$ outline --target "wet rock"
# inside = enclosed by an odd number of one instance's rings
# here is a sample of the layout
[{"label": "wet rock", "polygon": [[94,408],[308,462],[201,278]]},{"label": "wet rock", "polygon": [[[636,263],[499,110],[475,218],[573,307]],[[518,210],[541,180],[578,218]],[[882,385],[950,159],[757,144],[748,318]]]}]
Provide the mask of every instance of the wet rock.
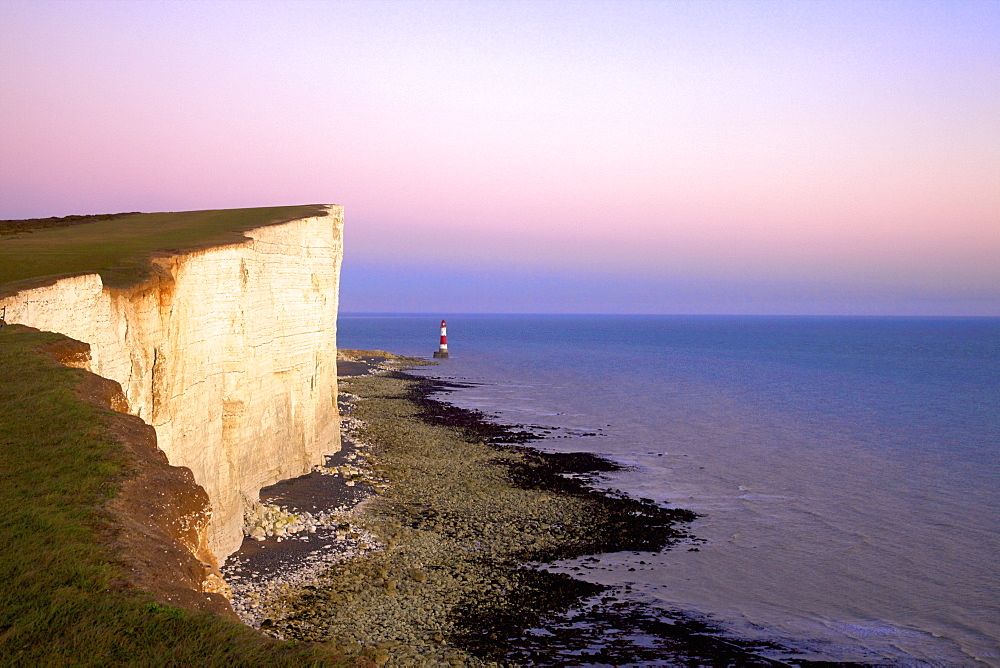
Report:
[{"label": "wet rock", "polygon": [[365,443],[357,455],[323,473],[382,489],[364,508],[338,515],[290,513],[280,508],[255,507],[249,527],[316,537],[319,555],[305,579],[260,586],[260,603],[241,605],[247,620],[277,620],[268,633],[286,638],[336,643],[355,656],[368,647],[366,655],[378,665],[408,664],[410,658],[457,665],[485,665],[487,661],[506,660],[519,634],[551,611],[561,610],[602,589],[562,575],[521,567],[524,562],[585,555],[615,549],[646,549],[667,544],[677,536],[670,525],[679,519],[638,501],[598,494],[581,480],[565,478],[564,472],[585,472],[593,456],[551,458],[523,445],[533,437],[527,432],[489,423],[480,415],[428,399],[438,385],[410,378],[385,376],[352,378],[344,383],[363,400],[350,403],[345,442]]}]

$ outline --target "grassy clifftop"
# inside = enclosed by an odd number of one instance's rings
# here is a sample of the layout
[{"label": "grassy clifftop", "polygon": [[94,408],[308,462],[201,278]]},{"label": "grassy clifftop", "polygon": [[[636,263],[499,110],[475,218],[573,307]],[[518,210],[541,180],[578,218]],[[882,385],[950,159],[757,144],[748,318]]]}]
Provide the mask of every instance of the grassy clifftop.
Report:
[{"label": "grassy clifftop", "polygon": [[322,205],[295,206],[157,213],[122,214],[4,222],[0,229],[0,296],[42,281],[47,277],[94,272],[99,273],[106,285],[125,287],[141,280],[148,274],[150,257],[157,253],[208,247],[240,242],[246,230],[325,213]]}]

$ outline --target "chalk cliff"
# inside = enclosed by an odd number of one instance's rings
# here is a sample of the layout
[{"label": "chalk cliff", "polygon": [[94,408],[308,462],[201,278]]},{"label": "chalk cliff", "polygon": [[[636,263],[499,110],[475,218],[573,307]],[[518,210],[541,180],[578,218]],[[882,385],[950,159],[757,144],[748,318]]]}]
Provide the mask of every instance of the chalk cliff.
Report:
[{"label": "chalk cliff", "polygon": [[75,276],[0,299],[8,321],[59,333],[90,344],[88,370],[121,384],[129,412],[154,427],[158,443],[172,465],[188,467],[208,495],[212,510],[207,533],[208,546],[220,561],[240,547],[244,507],[256,498],[261,487],[305,473],[326,454],[339,450],[339,422],[336,403],[336,327],[343,216],[342,207],[328,206],[324,215],[249,230],[246,242],[153,258],[153,276],[133,288],[115,289],[104,286],[98,274]]}]

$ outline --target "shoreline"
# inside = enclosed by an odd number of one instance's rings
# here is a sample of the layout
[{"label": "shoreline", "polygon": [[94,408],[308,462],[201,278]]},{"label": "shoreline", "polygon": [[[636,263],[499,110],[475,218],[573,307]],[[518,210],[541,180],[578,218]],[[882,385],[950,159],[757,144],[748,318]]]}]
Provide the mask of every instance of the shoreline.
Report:
[{"label": "shoreline", "polygon": [[[250,540],[224,569],[234,588],[234,606],[244,620],[274,637],[323,643],[336,651],[364,657],[378,665],[526,663],[537,664],[586,663],[617,664],[654,661],[700,661],[776,665],[760,654],[776,647],[724,639],[707,624],[674,612],[648,610],[630,596],[630,587],[610,589],[545,569],[546,562],[618,551],[658,551],[690,537],[684,529],[695,513],[596,489],[588,484],[597,474],[621,469],[616,463],[585,453],[548,453],[526,445],[546,436],[491,421],[483,414],[454,406],[436,397],[463,385],[402,373],[406,361],[371,357],[345,364],[356,375],[341,377],[341,384],[355,399],[345,407],[345,449],[328,460],[327,467],[360,462],[354,487],[347,478],[315,473],[262,490],[261,499],[295,510],[334,508],[335,517],[301,535]],[[349,509],[344,492],[364,487]],[[654,641],[642,647],[633,641],[636,630]],[[379,364],[379,375],[366,375]]]}]

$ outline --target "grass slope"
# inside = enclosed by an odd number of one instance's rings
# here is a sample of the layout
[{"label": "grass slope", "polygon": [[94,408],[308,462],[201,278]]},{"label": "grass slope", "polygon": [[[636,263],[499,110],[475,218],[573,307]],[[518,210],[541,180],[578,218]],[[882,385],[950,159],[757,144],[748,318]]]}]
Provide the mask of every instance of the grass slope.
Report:
[{"label": "grass slope", "polygon": [[43,348],[62,339],[60,335],[10,325],[0,330],[0,581],[0,665],[118,665],[217,665],[308,665],[337,663],[339,658],[323,648],[275,641],[261,636],[241,624],[219,616],[160,605],[138,592],[121,591],[118,567],[99,539],[107,521],[101,511],[101,503],[114,495],[123,470],[128,467],[122,449],[104,434],[106,411],[78,398],[74,392],[84,372],[59,365]]},{"label": "grass slope", "polygon": [[[86,222],[54,227],[43,225],[44,221],[23,221],[17,233],[0,235],[0,297],[45,277],[98,271],[106,285],[123,287],[136,283],[148,275],[150,257],[153,253],[208,247],[238,242],[244,239],[242,232],[254,228],[321,214],[323,205],[295,206],[98,216]],[[8,228],[18,227],[10,220]]]}]

